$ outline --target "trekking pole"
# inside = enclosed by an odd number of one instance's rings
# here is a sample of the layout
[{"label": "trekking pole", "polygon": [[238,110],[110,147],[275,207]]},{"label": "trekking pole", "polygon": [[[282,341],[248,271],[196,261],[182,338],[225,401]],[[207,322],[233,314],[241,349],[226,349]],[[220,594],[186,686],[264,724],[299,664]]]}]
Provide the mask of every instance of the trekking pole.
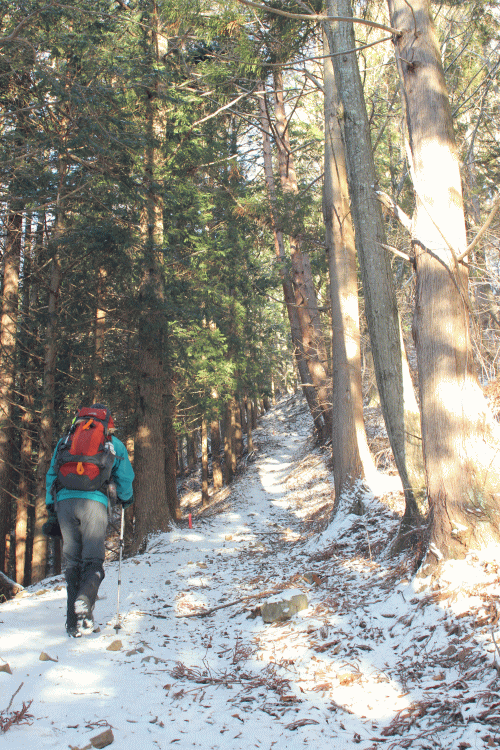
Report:
[{"label": "trekking pole", "polygon": [[118,576],[117,599],[117,607],[116,622],[114,628],[116,632],[121,629],[120,620],[119,622],[120,616],[119,612],[120,604],[121,575],[121,570],[122,554],[124,538],[124,522],[125,518],[124,511],[124,507],[122,503],[121,508],[121,526],[119,544],[119,569]]}]

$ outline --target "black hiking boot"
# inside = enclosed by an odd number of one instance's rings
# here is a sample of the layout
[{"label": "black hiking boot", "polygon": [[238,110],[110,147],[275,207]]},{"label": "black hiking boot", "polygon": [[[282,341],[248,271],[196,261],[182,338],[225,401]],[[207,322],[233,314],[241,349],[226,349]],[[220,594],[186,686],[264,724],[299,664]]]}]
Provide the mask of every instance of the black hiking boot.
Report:
[{"label": "black hiking boot", "polygon": [[65,574],[67,585],[67,610],[66,623],[65,625],[68,636],[77,638],[81,636],[77,615],[75,611],[75,602],[80,582],[80,568],[71,568],[66,570]]},{"label": "black hiking boot", "polygon": [[78,638],[82,636],[82,632],[80,630],[78,626],[78,622],[75,626],[69,625],[67,621],[66,624],[66,631],[68,635],[68,637]]},{"label": "black hiking boot", "polygon": [[88,596],[84,594],[80,594],[75,603],[75,612],[77,619],[78,617],[79,630],[81,634],[87,634],[93,632],[94,628],[93,607],[91,602]]},{"label": "black hiking boot", "polygon": [[104,577],[104,571],[101,562],[92,561],[86,564],[82,574],[80,588],[75,603],[75,612],[80,624],[80,630],[85,633],[89,633],[93,631],[94,627],[93,611],[99,587]]}]

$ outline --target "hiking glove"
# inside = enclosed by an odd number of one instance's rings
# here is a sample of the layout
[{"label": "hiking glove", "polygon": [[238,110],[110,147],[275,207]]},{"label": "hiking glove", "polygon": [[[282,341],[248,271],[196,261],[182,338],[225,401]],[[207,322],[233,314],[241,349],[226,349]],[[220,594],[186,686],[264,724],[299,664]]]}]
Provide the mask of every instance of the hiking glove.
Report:
[{"label": "hiking glove", "polygon": [[129,507],[134,501],[134,500],[133,496],[126,500],[119,498],[118,497],[118,502],[125,508]]},{"label": "hiking glove", "polygon": [[48,516],[48,520],[43,524],[42,529],[42,533],[47,536],[56,537],[61,537],[62,535],[59,523],[55,509],[53,505],[47,506]]}]

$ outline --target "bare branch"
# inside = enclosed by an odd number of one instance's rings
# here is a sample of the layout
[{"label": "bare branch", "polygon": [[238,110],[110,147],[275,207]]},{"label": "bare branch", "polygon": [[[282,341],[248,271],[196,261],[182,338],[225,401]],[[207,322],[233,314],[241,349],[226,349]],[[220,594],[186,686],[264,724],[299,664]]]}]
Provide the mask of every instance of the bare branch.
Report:
[{"label": "bare branch", "polygon": [[496,198],[493,204],[492,208],[488,217],[483,225],[476,235],[474,239],[463,253],[459,255],[457,259],[460,263],[477,245],[479,241],[483,236],[488,229],[492,222],[497,212],[500,207],[500,193]]},{"label": "bare branch", "polygon": [[19,36],[22,30],[29,25],[34,18],[46,10],[50,8],[54,7],[54,3],[52,2],[35,11],[18,24],[16,28],[6,37],[0,38],[0,47],[14,42],[25,44],[33,48],[34,49],[32,44]]},{"label": "bare branch", "polygon": [[266,63],[265,68],[271,68],[275,67],[282,68],[283,70],[292,68],[301,63],[309,61],[317,61],[329,58],[343,56],[349,54],[354,54],[365,49],[375,46],[377,44],[392,40],[394,38],[391,35],[352,49],[326,55],[321,55],[304,58],[294,61],[288,64],[278,63]]},{"label": "bare branch", "polygon": [[376,191],[376,195],[379,201],[391,214],[395,218],[410,232],[412,227],[412,220],[398,205],[389,195],[382,191]]},{"label": "bare branch", "polygon": [[388,245],[384,243],[380,243],[380,244],[383,248],[388,250],[390,251],[397,256],[402,258],[407,261],[411,263],[413,263],[413,259],[411,258],[409,254],[405,253],[390,245]]},{"label": "bare branch", "polygon": [[250,0],[236,0],[241,4],[251,7],[255,9],[261,10],[288,18],[299,20],[309,20],[322,22],[329,21],[345,22],[364,25],[383,30],[388,32],[400,38],[403,32],[386,25],[363,19],[352,17],[327,16],[320,14],[296,14],[285,11],[262,4],[253,2]]}]

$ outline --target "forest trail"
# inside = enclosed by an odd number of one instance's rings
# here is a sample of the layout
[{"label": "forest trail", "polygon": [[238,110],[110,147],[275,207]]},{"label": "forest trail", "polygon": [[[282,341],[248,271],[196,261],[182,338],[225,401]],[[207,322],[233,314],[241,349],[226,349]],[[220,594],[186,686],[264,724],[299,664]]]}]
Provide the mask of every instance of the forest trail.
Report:
[{"label": "forest trail", "polygon": [[[152,539],[145,554],[123,561],[121,602],[122,630],[113,630],[116,601],[117,563],[108,563],[95,614],[101,632],[76,640],[67,638],[64,631],[65,594],[62,577],[49,579],[0,606],[0,728],[32,700],[25,723],[15,723],[1,736],[4,750],[40,748],[85,748],[95,736],[111,728],[115,747],[126,750],[173,747],[238,750],[313,747],[317,750],[427,748],[485,748],[499,746],[500,702],[495,643],[500,595],[498,550],[490,550],[485,556],[449,565],[439,586],[413,585],[410,558],[388,559],[387,542],[399,524],[398,495],[380,501],[367,493],[365,516],[341,516],[326,526],[332,503],[332,478],[324,462],[327,454],[311,445],[308,416],[299,397],[284,399],[263,417],[254,437],[257,455],[229,489],[221,492],[207,509],[196,515],[194,495],[184,497],[184,513],[193,512],[193,528],[182,526]],[[283,589],[290,595],[305,594],[309,605],[286,622],[264,623],[259,607],[273,595],[283,599]]]}]

